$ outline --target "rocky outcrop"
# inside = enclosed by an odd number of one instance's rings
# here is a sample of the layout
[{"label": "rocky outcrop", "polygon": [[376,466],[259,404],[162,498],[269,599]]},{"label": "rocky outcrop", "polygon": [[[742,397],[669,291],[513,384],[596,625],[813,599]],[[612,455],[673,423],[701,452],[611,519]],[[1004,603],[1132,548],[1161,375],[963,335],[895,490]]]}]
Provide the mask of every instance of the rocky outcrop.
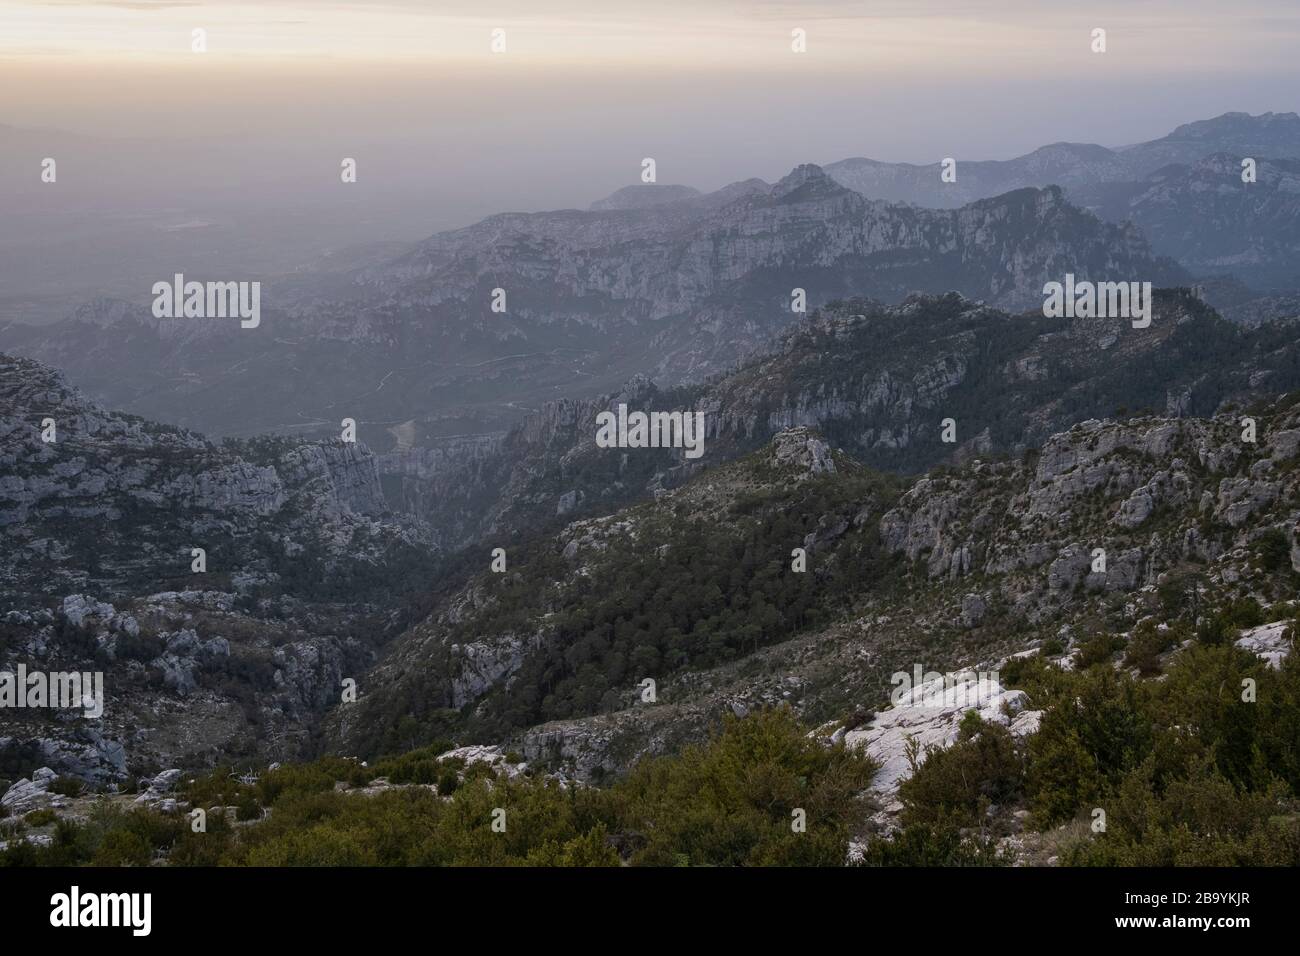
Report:
[{"label": "rocky outcrop", "polygon": [[527,653],[539,643],[540,635],[529,638],[508,634],[493,639],[464,644],[452,644],[450,648],[452,659],[451,706],[458,709],[480,697],[490,689],[508,680],[521,666]]},{"label": "rocky outcrop", "polygon": [[800,479],[812,476],[835,473],[835,465],[830,446],[805,427],[800,426],[788,429],[777,434],[772,441],[772,464],[776,467],[795,467]]},{"label": "rocky outcrop", "polygon": [[[1258,443],[1242,442],[1240,423],[1230,416],[1211,419],[1139,419],[1123,423],[1088,421],[1048,439],[1033,465],[1023,461],[971,465],[962,472],[918,480],[879,522],[885,547],[923,565],[931,578],[998,577],[1001,594],[1015,606],[1042,611],[1039,589],[1045,589],[1051,605],[1070,601],[1076,589],[1092,592],[1130,592],[1157,581],[1161,573],[1187,560],[1210,561],[1235,547],[1247,548],[1256,528],[1280,522],[1292,527],[1291,514],[1276,507],[1300,494],[1291,466],[1277,467],[1294,459],[1298,445],[1291,437],[1300,413],[1287,404],[1262,422]],[[1236,533],[1230,541],[1205,534],[1207,519]]]},{"label": "rocky outcrop", "polygon": [[[311,542],[340,554],[374,538],[380,554],[395,539],[415,544],[421,537],[416,527],[392,514],[385,500],[375,459],[365,446],[340,442],[304,443],[277,439],[216,445],[195,434],[100,409],[52,370],[30,361],[0,356],[0,533],[7,545],[0,563],[0,586],[44,592],[83,591],[149,576],[160,582],[189,572],[193,547],[214,551],[230,539],[270,533],[290,553]],[[211,566],[252,563],[228,552],[212,555]]]},{"label": "rocky outcrop", "polygon": [[173,792],[183,773],[181,769],[172,768],[159,773],[150,780],[145,788],[134,800],[137,805],[157,807],[165,812],[169,812],[175,809],[176,801]]},{"label": "rocky outcrop", "polygon": [[49,767],[42,767],[34,772],[32,777],[20,779],[6,790],[0,798],[0,804],[10,814],[19,815],[48,806],[58,799],[49,789],[57,779],[57,774]]},{"label": "rocky outcrop", "polygon": [[0,355],[0,589],[7,605],[0,642],[0,668],[103,674],[103,713],[74,721],[44,719],[43,713],[7,709],[0,745],[6,764],[30,772],[44,765],[98,787],[122,782],[130,772],[233,753],[297,757],[319,715],[339,701],[342,681],[371,667],[386,634],[396,630],[392,607],[371,605],[377,580],[386,588],[423,574],[432,553],[420,528],[388,510],[375,457],[361,444],[270,439],[216,444],[192,433],[100,409],[44,365]]},{"label": "rocky outcrop", "polygon": [[1027,696],[1024,691],[1004,689],[993,676],[985,677],[969,672],[937,676],[902,692],[893,706],[875,715],[868,726],[839,734],[846,746],[862,750],[880,765],[872,785],[880,796],[892,797],[901,782],[912,774],[912,760],[922,764],[930,748],[947,748],[958,739],[960,722],[967,712],[974,711],[985,722],[1009,727],[1013,734],[1024,736],[1037,730],[1040,712],[1027,709]]},{"label": "rocky outcrop", "polygon": [[496,775],[511,779],[522,776],[528,769],[527,761],[511,761],[499,746],[481,745],[471,745],[450,750],[441,754],[437,758],[439,762],[457,762],[465,766],[471,766],[477,764],[485,765],[491,768]]},{"label": "rocky outcrop", "polygon": [[1294,650],[1295,623],[1286,621],[1272,623],[1249,629],[1242,633],[1235,642],[1237,646],[1250,651],[1268,662],[1271,667],[1280,669],[1282,661]]}]

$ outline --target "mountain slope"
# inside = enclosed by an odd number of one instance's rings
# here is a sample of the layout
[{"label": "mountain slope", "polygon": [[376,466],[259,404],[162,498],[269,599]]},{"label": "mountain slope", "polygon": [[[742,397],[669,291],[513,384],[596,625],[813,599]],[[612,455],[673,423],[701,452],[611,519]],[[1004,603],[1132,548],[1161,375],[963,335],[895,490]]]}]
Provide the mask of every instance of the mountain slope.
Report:
[{"label": "mountain slope", "polygon": [[1293,112],[1285,113],[1268,112],[1254,116],[1244,112],[1229,112],[1214,118],[1183,124],[1166,136],[1156,140],[1122,148],[1117,151],[1139,178],[1167,165],[1174,164],[1189,165],[1216,153],[1231,153],[1238,157],[1273,158],[1300,158],[1300,116]]},{"label": "mountain slope", "polygon": [[435,576],[436,556],[415,524],[387,510],[373,458],[363,446],[274,439],[217,445],[193,433],[98,408],[44,365],[0,355],[0,649],[0,670],[102,672],[103,716],[69,721],[67,713],[43,708],[6,711],[0,743],[0,773],[44,766],[104,783],[183,762],[200,766],[216,759],[288,757],[301,754],[319,715],[340,697],[342,679],[368,667],[386,638],[402,627],[404,605]]},{"label": "mountain slope", "polygon": [[[1015,316],[957,296],[914,297],[895,308],[860,301],[833,303],[784,335],[771,351],[704,385],[666,391],[640,378],[614,394],[594,399],[549,403],[490,447],[478,446],[469,455],[398,453],[379,456],[390,500],[407,502],[449,547],[482,539],[507,544],[513,534],[582,515],[607,514],[630,502],[682,484],[702,468],[754,451],[784,427],[811,426],[870,467],[917,472],[953,458],[988,452],[1017,454],[1080,420],[1138,413],[1211,414],[1228,401],[1246,402],[1264,394],[1300,387],[1300,348],[1293,325],[1267,325],[1247,331],[1231,324],[1184,290],[1157,293],[1153,325],[1142,330],[1116,319],[1049,320],[1038,312]],[[702,458],[692,461],[673,449],[644,449],[631,455],[595,447],[596,415],[621,404],[649,411],[688,408],[704,412],[707,434]],[[955,443],[944,443],[941,422],[955,419]]]},{"label": "mountain slope", "polygon": [[809,309],[836,298],[863,295],[893,302],[914,291],[950,291],[1015,309],[1041,304],[1043,283],[1071,272],[1082,278],[1179,284],[1188,278],[1174,263],[1154,255],[1136,229],[1105,224],[1068,203],[1058,189],[1018,191],[953,210],[926,210],[869,201],[806,165],[771,187],[749,181],[707,196],[628,210],[501,215],[427,240],[401,256],[342,275],[304,274],[264,288],[262,322],[254,330],[213,319],[154,319],[145,308],[103,301],[50,328],[0,328],[0,347],[62,367],[76,383],[112,406],[211,433],[248,435],[269,430],[326,437],[345,416],[361,422],[363,440],[378,450],[458,435],[501,432],[559,393],[579,397],[610,392],[639,372],[665,383],[699,381],[730,366],[800,318],[792,309],[794,288],[804,289]]},{"label": "mountain slope", "polygon": [[940,163],[924,164],[886,163],[864,158],[850,158],[825,166],[827,174],[843,185],[873,199],[914,204],[930,208],[953,208],[985,198],[1020,189],[1057,185],[1069,189],[1079,185],[1127,180],[1133,175],[1130,164],[1110,149],[1093,144],[1055,143],[1011,160],[957,160],[955,181],[947,182],[943,180],[944,166]]},{"label": "mountain slope", "polygon": [[[721,715],[785,701],[807,719],[852,731],[884,703],[893,673],[984,666],[1037,647],[1049,657],[1097,655],[1103,634],[1109,655],[1127,644],[1131,666],[1153,667],[1177,641],[1172,631],[1163,643],[1136,626],[1153,615],[1170,621],[1196,609],[1287,601],[1300,577],[1300,405],[1294,397],[1253,407],[1258,440],[1244,442],[1239,413],[1218,418],[1141,418],[1122,423],[1090,421],[1051,437],[1036,454],[940,470],[919,479],[901,496],[805,429],[788,430],[751,456],[702,474],[675,492],[601,520],[577,522],[516,552],[514,573],[483,574],[393,645],[388,658],[364,680],[369,696],[332,716],[328,739],[344,749],[399,749],[437,736],[511,743],[530,761],[564,765],[583,778],[624,771],[634,759],[702,737]],[[714,555],[731,570],[728,589],[713,595]],[[806,571],[795,569],[793,548],[806,549]],[[655,696],[645,697],[645,679],[655,680]]]},{"label": "mountain slope", "polygon": [[1017,189],[1061,185],[1070,193],[1086,187],[1140,181],[1163,167],[1174,164],[1193,165],[1215,154],[1275,159],[1300,157],[1300,116],[1294,113],[1249,115],[1245,113],[1227,113],[1215,118],[1186,124],[1157,140],[1115,149],[1092,144],[1056,143],[1009,160],[977,161],[957,156],[956,182],[943,182],[941,163],[921,165],[882,162],[858,157],[828,164],[825,172],[842,184],[873,199],[910,203],[933,208],[950,208]]},{"label": "mountain slope", "polygon": [[1162,168],[1139,182],[1071,190],[1071,198],[1110,221],[1134,221],[1150,239],[1154,249],[1177,260],[1196,275],[1230,274],[1258,289],[1295,289],[1300,286],[1300,158],[1257,159],[1255,183],[1242,182],[1241,154],[1216,153],[1191,165],[1174,165]]}]

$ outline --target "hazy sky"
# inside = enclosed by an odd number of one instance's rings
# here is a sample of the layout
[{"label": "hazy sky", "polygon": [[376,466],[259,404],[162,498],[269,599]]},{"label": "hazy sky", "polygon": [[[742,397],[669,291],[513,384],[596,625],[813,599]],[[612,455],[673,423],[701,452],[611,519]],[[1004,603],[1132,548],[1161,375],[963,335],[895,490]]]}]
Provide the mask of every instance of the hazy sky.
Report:
[{"label": "hazy sky", "polygon": [[[1296,0],[1061,2],[1054,0],[818,0],[800,3],[728,0],[440,0],[370,3],[329,0],[100,0],[0,0],[0,124],[181,143],[202,140],[221,161],[194,188],[281,186],[289,191],[336,180],[339,156],[357,157],[361,181],[377,192],[407,196],[418,223],[400,225],[402,235],[468,222],[491,211],[581,206],[637,178],[643,156],[656,157],[660,181],[714,188],[752,175],[775,180],[799,162],[830,162],[852,155],[927,163],[942,157],[1005,158],[1059,139],[1119,145],[1160,136],[1179,123],[1237,109],[1255,113],[1296,108],[1300,5]],[[1092,28],[1108,30],[1108,53],[1089,51]],[[206,30],[207,53],[190,52],[193,29]],[[791,30],[807,32],[807,53],[791,52]],[[506,52],[491,53],[491,30],[505,30]]]}]

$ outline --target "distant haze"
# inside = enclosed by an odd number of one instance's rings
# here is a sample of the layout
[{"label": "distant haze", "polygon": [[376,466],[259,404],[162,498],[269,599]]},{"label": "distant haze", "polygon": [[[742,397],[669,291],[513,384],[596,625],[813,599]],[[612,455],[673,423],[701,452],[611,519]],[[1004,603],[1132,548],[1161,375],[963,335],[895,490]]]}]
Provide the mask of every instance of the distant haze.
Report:
[{"label": "distant haze", "polygon": [[[711,189],[752,176],[774,181],[797,164],[863,156],[894,161],[1007,158],[1060,139],[1119,145],[1160,136],[1181,123],[1226,112],[1295,109],[1300,8],[1293,0],[1129,0],[1088,4],[1086,12],[1039,0],[832,2],[487,2],[460,0],[374,4],[297,0],[241,2],[7,0],[0,14],[0,198],[10,213],[0,225],[0,320],[49,321],[67,296],[98,291],[124,294],[159,267],[158,249],[185,248],[242,269],[287,270],[349,243],[416,238],[500,211],[584,207],[638,177],[643,156],[657,159],[659,181]],[[60,159],[58,186],[41,188],[38,163],[46,155]],[[356,187],[339,185],[339,162],[346,155],[359,163]],[[1108,30],[1108,53],[1089,51],[1092,28]],[[791,29],[806,29],[808,53],[791,53]],[[208,53],[190,52],[193,28],[206,29]],[[489,52],[492,29],[505,29],[506,53]]]}]

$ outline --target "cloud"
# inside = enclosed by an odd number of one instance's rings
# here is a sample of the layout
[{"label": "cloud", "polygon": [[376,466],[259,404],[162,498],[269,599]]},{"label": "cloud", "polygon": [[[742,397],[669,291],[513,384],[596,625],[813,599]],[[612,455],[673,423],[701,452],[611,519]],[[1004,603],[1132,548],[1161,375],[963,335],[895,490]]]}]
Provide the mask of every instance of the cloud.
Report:
[{"label": "cloud", "polygon": [[198,7],[202,5],[203,0],[25,0],[31,6],[52,6],[69,7],[73,6],[115,8],[138,10],[162,10],[170,8]]}]

